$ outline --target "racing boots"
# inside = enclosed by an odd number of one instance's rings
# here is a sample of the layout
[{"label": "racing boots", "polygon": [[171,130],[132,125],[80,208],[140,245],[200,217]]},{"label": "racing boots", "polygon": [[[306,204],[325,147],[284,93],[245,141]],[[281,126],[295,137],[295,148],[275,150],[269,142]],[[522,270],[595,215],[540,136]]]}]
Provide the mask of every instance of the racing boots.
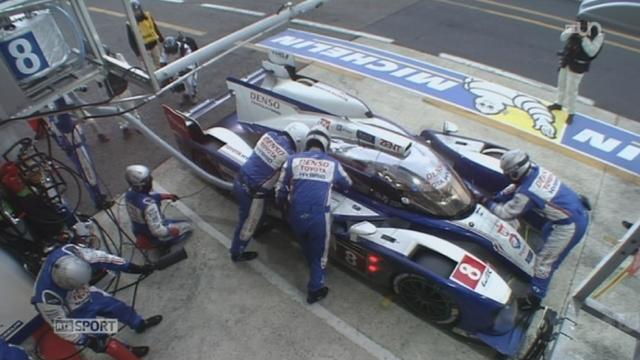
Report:
[{"label": "racing boots", "polygon": [[329,288],[325,286],[317,290],[311,291],[308,292],[307,301],[308,304],[312,304],[321,300],[327,296],[329,291]]},{"label": "racing boots", "polygon": [[163,317],[160,315],[156,315],[151,317],[144,320],[143,320],[142,324],[135,329],[136,333],[142,333],[148,329],[157,325],[162,321]]},{"label": "racing boots", "polygon": [[561,105],[557,103],[550,104],[552,105],[547,106],[547,108],[549,111],[560,110],[562,109],[562,105]]},{"label": "racing boots", "polygon": [[246,251],[238,254],[232,254],[230,259],[234,262],[238,262],[249,261],[254,259],[258,257],[258,253],[256,252],[250,251]]}]

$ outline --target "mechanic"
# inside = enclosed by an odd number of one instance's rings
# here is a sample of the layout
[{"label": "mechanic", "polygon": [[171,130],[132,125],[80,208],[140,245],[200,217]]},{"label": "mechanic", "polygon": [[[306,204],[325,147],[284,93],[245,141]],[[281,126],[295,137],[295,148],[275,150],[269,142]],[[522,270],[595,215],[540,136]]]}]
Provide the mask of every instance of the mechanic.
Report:
[{"label": "mechanic", "polygon": [[325,270],[329,248],[331,220],[330,208],[331,194],[333,184],[345,191],[351,187],[351,180],[338,161],[326,154],[329,149],[331,141],[328,131],[320,125],[315,125],[308,133],[305,145],[305,152],[293,155],[284,163],[276,188],[276,203],[282,205],[288,205],[288,219],[295,236],[301,245],[310,269],[310,278],[307,288],[307,301],[310,305],[328,296],[329,289],[325,285]]},{"label": "mechanic", "polygon": [[576,98],[577,98],[579,86],[583,76],[589,70],[590,64],[598,55],[602,47],[604,39],[604,34],[599,23],[595,22],[588,22],[583,19],[578,19],[577,23],[566,26],[565,30],[561,34],[560,38],[565,44],[564,49],[558,54],[561,55],[557,86],[557,99],[553,104],[548,106],[549,111],[561,110],[564,105],[568,114],[566,122],[568,125],[572,123],[574,115]]},{"label": "mechanic", "polygon": [[191,222],[184,220],[165,219],[160,209],[161,201],[166,200],[177,201],[179,197],[173,194],[152,192],[152,184],[153,180],[149,169],[142,165],[131,165],[126,168],[125,177],[130,187],[125,196],[127,211],[131,220],[133,232],[140,248],[158,248],[165,250],[187,239],[191,234],[193,230]]},{"label": "mechanic", "polygon": [[[61,247],[51,252],[45,261],[34,285],[34,294],[31,300],[42,317],[55,329],[54,322],[67,319],[93,319],[97,317],[114,318],[130,327],[139,333],[159,324],[162,320],[162,315],[157,315],[144,319],[131,307],[120,300],[95,287],[89,285],[93,270],[105,269],[135,274],[143,274],[147,275],[154,271],[154,264],[138,265],[128,262],[124,259],[101,251],[70,244]],[[97,335],[76,333],[58,332],[58,336],[77,345],[86,346],[99,353],[106,351],[106,339],[103,334]],[[149,348],[144,346],[129,348],[136,356],[145,356]]]},{"label": "mechanic", "polygon": [[302,150],[309,127],[297,121],[285,126],[284,133],[270,131],[264,134],[258,141],[252,153],[241,168],[234,184],[234,193],[239,205],[239,222],[235,230],[234,236],[230,250],[231,260],[235,262],[252,260],[258,256],[257,252],[244,251],[260,224],[264,213],[265,200],[269,195],[273,195],[273,189],[280,173],[280,169],[289,156]]},{"label": "mechanic", "polygon": [[[169,36],[165,40],[160,60],[160,65],[165,66],[170,63],[191,53],[197,49],[197,46],[194,41],[186,41],[185,37],[180,36],[177,38]],[[186,91],[183,95],[181,105],[196,104],[197,86],[197,72],[195,72],[190,75],[182,82],[173,87],[171,91],[180,93]],[[182,76],[197,67],[197,63],[196,63],[179,72],[178,76]]]},{"label": "mechanic", "polygon": [[[136,20],[139,31],[146,49],[152,60],[156,68],[160,68],[160,59],[161,53],[159,45],[165,41],[157,26],[153,16],[149,11],[144,11],[139,0],[131,0],[131,4]],[[141,62],[142,62],[141,54],[134,36],[131,26],[127,21],[127,33],[130,46],[132,50]]]},{"label": "mechanic", "polygon": [[20,347],[7,343],[4,339],[0,337],[0,360],[29,360],[31,359],[24,349]]},{"label": "mechanic", "polygon": [[545,220],[542,228],[543,244],[537,252],[531,288],[531,292],[526,299],[521,299],[520,303],[523,308],[536,308],[546,294],[552,275],[573,247],[581,241],[585,234],[589,221],[588,212],[590,208],[588,201],[580,196],[549,171],[532,163],[526,153],[518,148],[505,152],[501,158],[500,165],[503,172],[513,183],[496,195],[488,205],[489,209],[502,219],[509,221],[514,220],[531,209]]}]

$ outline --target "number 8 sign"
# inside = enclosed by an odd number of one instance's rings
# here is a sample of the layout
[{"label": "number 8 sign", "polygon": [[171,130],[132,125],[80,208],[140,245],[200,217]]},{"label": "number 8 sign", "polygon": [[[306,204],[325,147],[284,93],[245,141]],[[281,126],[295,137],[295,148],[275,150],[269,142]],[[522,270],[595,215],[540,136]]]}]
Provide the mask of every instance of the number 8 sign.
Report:
[{"label": "number 8 sign", "polygon": [[487,267],[488,266],[476,259],[467,255],[465,255],[456,268],[452,274],[451,277],[453,280],[472,289],[475,289]]},{"label": "number 8 sign", "polygon": [[28,78],[37,73],[48,68],[49,65],[41,49],[32,32],[28,32],[19,36],[0,43],[0,52],[3,56],[6,63],[19,81]]}]

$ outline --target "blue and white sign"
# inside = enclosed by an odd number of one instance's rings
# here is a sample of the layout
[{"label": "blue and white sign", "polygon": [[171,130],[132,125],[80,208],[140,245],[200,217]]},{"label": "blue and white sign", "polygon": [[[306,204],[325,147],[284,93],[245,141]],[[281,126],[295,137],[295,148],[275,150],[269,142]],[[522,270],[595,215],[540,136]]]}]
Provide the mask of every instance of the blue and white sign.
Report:
[{"label": "blue and white sign", "polygon": [[369,46],[304,31],[289,29],[260,42],[259,46],[281,50],[299,57],[321,62],[421,94],[486,117],[585,155],[630,174],[640,177],[640,136],[636,134],[581,114],[576,114],[571,127],[566,124],[567,113],[561,111],[549,112],[546,102],[515,90],[426,62]]},{"label": "blue and white sign", "polygon": [[37,73],[48,68],[49,65],[33,33],[29,31],[19,36],[0,43],[0,50],[5,62],[12,71],[17,80],[21,80],[28,78]]},{"label": "blue and white sign", "polygon": [[590,155],[606,162],[628,170],[637,175],[640,174],[640,137],[636,134],[631,132],[583,115],[575,116],[573,124],[566,128],[562,140],[562,144],[582,153]]}]

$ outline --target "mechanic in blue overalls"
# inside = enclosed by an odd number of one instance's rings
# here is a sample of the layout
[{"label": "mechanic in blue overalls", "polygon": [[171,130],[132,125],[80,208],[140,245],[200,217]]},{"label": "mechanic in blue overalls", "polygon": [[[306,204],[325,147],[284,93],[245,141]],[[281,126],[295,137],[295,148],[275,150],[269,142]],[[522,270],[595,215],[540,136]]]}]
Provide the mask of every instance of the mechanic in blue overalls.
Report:
[{"label": "mechanic in blue overalls", "polygon": [[0,337],[0,360],[29,360],[31,359],[24,349],[20,347],[7,343],[4,339]]},{"label": "mechanic in blue overalls", "polygon": [[282,166],[289,156],[302,150],[309,128],[302,123],[295,122],[286,126],[283,133],[269,131],[259,139],[252,153],[241,168],[234,184],[234,193],[239,205],[239,222],[235,230],[234,236],[230,250],[231,260],[235,262],[252,260],[258,256],[257,252],[244,251],[261,222],[264,212],[265,198],[271,195],[279,175]]},{"label": "mechanic in blue overalls", "polygon": [[[95,287],[88,285],[94,270],[104,269],[135,274],[149,274],[154,270],[154,266],[150,264],[140,265],[128,262],[124,259],[101,251],[70,244],[56,249],[48,256],[39,273],[34,286],[34,293],[31,302],[43,318],[55,329],[54,322],[69,319],[93,319],[97,317],[114,318],[140,333],[162,322],[162,315],[155,315],[145,320],[131,307],[120,300]],[[89,335],[78,333],[57,333],[60,337],[77,345],[86,346],[97,352],[106,352],[106,338],[101,335]],[[145,346],[129,348],[136,356],[143,356],[148,352],[149,348]]]},{"label": "mechanic in blue overalls", "polygon": [[514,149],[503,154],[500,164],[503,172],[513,183],[500,192],[488,205],[491,211],[504,220],[512,221],[531,209],[545,220],[542,228],[543,244],[537,252],[531,288],[531,294],[525,299],[521,299],[520,304],[522,308],[537,308],[546,293],[553,274],[573,247],[583,239],[589,222],[588,203],[552,173],[548,170],[533,164],[526,153],[518,149]]},{"label": "mechanic in blue overalls", "polygon": [[186,240],[193,230],[191,222],[184,220],[165,219],[160,209],[161,202],[165,200],[178,201],[178,196],[173,194],[152,192],[152,177],[149,169],[142,165],[131,165],[126,168],[125,177],[130,187],[125,196],[127,211],[131,220],[133,232],[140,248],[160,248],[166,251],[172,246]]},{"label": "mechanic in blue overalls", "polygon": [[327,296],[329,289],[325,285],[325,270],[329,248],[331,221],[330,205],[332,188],[334,185],[346,191],[353,183],[338,161],[326,154],[329,149],[331,140],[327,130],[318,124],[312,128],[307,136],[305,147],[305,152],[291,156],[283,166],[280,177],[276,186],[276,203],[288,206],[288,220],[295,236],[301,245],[310,269],[310,278],[307,288],[307,302],[311,305]]}]

